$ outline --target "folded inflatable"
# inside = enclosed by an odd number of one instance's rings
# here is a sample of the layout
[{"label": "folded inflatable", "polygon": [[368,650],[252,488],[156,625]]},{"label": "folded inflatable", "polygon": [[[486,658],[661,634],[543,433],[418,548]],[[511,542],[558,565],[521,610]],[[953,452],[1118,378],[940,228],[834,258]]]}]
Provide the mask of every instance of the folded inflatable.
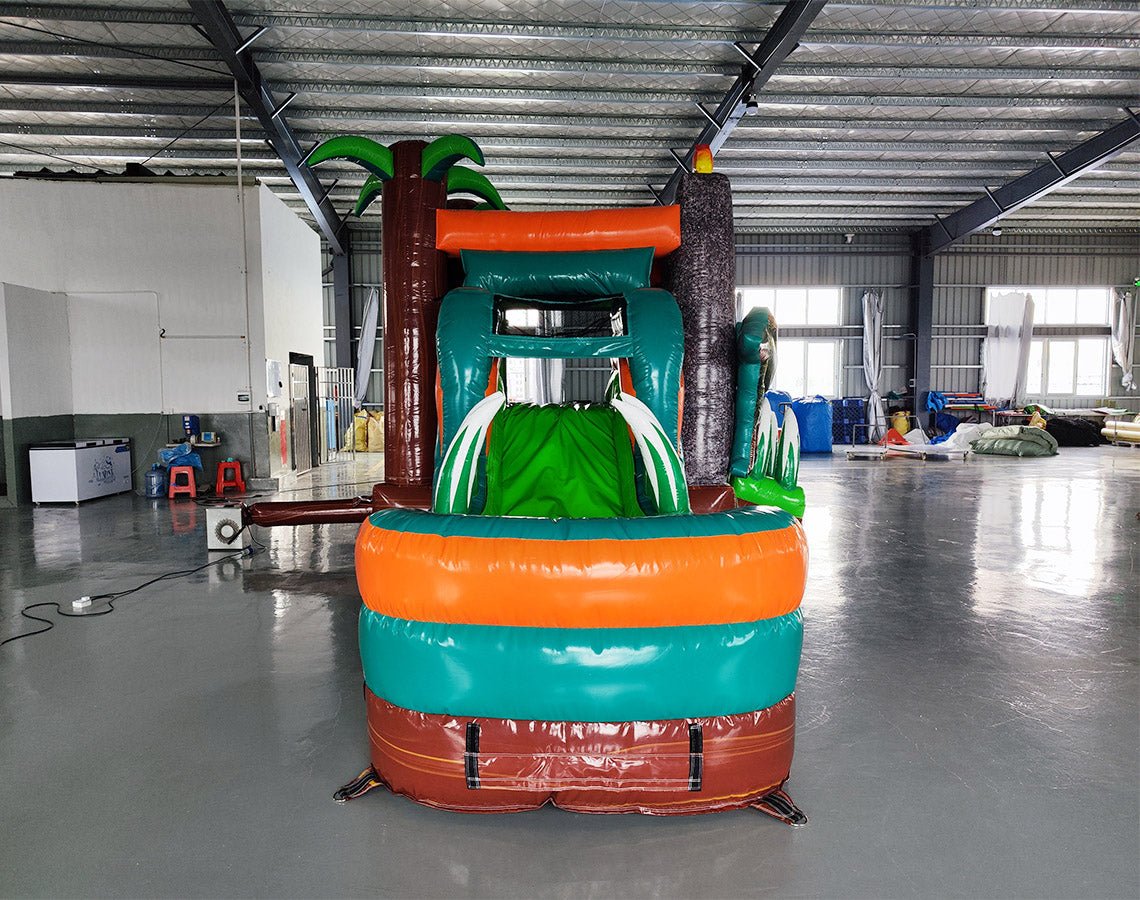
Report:
[{"label": "folded inflatable", "polygon": [[971,441],[971,447],[975,453],[986,455],[999,455],[1025,457],[1042,457],[1056,455],[1058,451],[1057,440],[1043,428],[1028,426],[1012,425],[992,428],[984,432],[983,436]]}]

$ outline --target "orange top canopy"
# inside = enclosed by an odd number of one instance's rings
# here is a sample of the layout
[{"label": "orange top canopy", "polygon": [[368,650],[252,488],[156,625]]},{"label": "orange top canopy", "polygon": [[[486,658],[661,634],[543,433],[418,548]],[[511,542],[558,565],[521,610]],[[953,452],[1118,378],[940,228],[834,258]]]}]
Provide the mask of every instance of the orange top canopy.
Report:
[{"label": "orange top canopy", "polygon": [[527,212],[441,209],[436,212],[436,248],[457,256],[461,250],[504,251],[588,251],[653,247],[657,257],[663,256],[678,248],[681,240],[679,206],[672,205],[644,207],[571,211]]}]

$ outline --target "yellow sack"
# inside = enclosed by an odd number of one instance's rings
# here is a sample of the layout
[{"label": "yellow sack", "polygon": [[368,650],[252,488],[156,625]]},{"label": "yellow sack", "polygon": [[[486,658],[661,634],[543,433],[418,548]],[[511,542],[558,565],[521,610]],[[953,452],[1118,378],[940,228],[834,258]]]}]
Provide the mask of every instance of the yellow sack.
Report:
[{"label": "yellow sack", "polygon": [[354,413],[353,421],[354,443],[354,450],[358,452],[365,452],[369,449],[368,442],[368,430],[369,416],[366,411],[361,410]]},{"label": "yellow sack", "polygon": [[901,435],[904,435],[911,430],[907,413],[901,411],[894,413],[891,417],[891,427]]},{"label": "yellow sack", "polygon": [[1045,429],[1047,426],[1047,422],[1040,413],[1041,412],[1035,410],[1032,415],[1028,423],[1029,426]]},{"label": "yellow sack", "polygon": [[369,411],[367,423],[367,450],[370,452],[382,452],[384,449],[384,424],[383,413],[378,411]]}]

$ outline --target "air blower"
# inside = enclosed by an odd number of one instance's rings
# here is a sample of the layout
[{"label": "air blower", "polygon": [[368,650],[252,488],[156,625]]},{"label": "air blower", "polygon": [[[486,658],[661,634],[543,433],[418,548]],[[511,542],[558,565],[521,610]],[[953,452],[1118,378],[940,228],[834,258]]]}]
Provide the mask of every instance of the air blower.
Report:
[{"label": "air blower", "polygon": [[206,526],[208,551],[228,551],[235,552],[250,546],[250,530],[243,526],[241,504],[228,504],[220,506],[210,506],[206,508]]}]

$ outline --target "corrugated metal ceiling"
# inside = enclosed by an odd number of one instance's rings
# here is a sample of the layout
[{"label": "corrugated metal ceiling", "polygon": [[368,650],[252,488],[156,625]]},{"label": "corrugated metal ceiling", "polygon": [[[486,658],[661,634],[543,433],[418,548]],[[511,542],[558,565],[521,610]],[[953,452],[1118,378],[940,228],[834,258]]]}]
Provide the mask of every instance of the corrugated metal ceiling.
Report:
[{"label": "corrugated metal ceiling", "polygon": [[[780,2],[660,2],[656,0],[397,0],[385,3],[332,0],[234,0],[228,5],[243,33],[269,26],[251,48],[254,60],[278,96],[297,95],[285,114],[303,146],[342,132],[365,133],[384,143],[456,132],[473,135],[486,150],[486,173],[514,209],[648,203],[675,168],[670,147],[684,153],[706,120],[695,103],[715,106],[745,63],[734,42],[753,50],[781,11]],[[742,229],[918,227],[962,207],[984,191],[1026,172],[1122,119],[1140,99],[1140,7],[1124,0],[885,0],[874,3],[829,3],[757,99],[758,104],[718,154],[717,167],[733,178]],[[226,68],[181,4],[101,0],[96,4],[0,3],[0,171],[121,169],[129,161],[176,173],[236,172],[232,93]],[[1140,145],[1009,218],[1013,227],[1119,227],[1140,225]],[[252,119],[243,122],[243,166],[302,212],[305,207]],[[365,173],[346,163],[320,169],[338,210],[349,209]]]}]

